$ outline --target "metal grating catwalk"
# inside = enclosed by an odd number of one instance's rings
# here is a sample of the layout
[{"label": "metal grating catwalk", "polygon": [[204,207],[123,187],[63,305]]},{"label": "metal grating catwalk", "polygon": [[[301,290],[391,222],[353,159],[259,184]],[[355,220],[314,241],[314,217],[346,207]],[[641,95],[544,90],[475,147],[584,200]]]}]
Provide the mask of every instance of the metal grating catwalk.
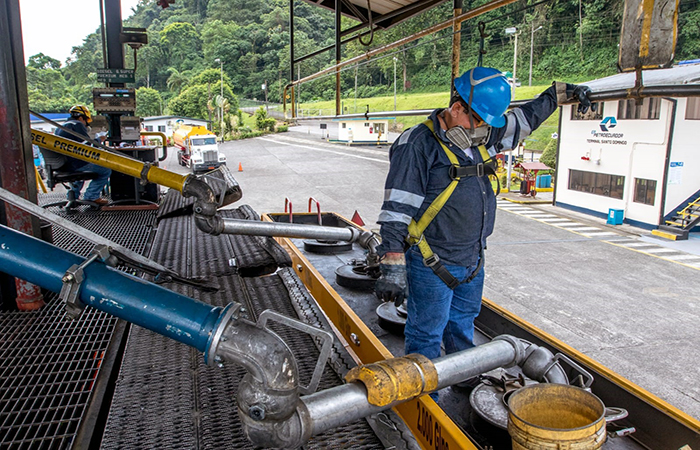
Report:
[{"label": "metal grating catwalk", "polygon": [[[102,443],[103,449],[148,448],[248,449],[254,448],[243,435],[238,418],[234,397],[245,371],[231,364],[221,368],[205,366],[201,353],[139,327],[132,326]],[[268,276],[249,278],[242,277],[237,262],[243,260],[240,251],[264,258],[270,253],[260,250],[260,239],[271,241],[262,245],[269,248],[278,245],[268,238],[233,236],[209,236],[197,231],[191,217],[179,216],[160,221],[151,256],[154,260],[182,271],[183,275],[215,275],[220,287],[218,292],[203,292],[175,284],[163,285],[175,291],[215,305],[223,306],[233,301],[241,302],[252,321],[264,309],[273,309],[298,319],[290,300],[291,291],[285,277],[296,277],[289,268]],[[378,449],[386,447],[367,423],[363,420],[315,437],[304,448],[312,449]],[[302,382],[307,383],[319,352],[309,336],[283,326],[275,329],[297,356]],[[320,387],[329,387],[343,382],[328,365],[323,375]],[[241,218],[252,211],[248,206],[236,210],[225,210],[226,216]],[[389,421],[387,427],[396,429],[395,424]]]},{"label": "metal grating catwalk", "polygon": [[[111,366],[107,350],[116,331],[123,330],[124,324],[113,317],[92,309],[86,309],[78,320],[72,321],[64,318],[63,305],[56,294],[49,293],[46,297],[47,306],[38,311],[29,313],[0,312],[0,448],[64,449],[76,444],[76,436],[89,442],[93,429],[94,418],[90,412],[101,403],[102,388],[97,389],[109,375],[108,370]],[[146,252],[155,217],[155,211],[103,212],[88,210],[66,213],[56,207],[51,211],[142,254]],[[83,256],[92,250],[93,244],[59,227],[53,227],[53,241],[57,246]],[[66,194],[39,196],[43,203],[59,199]]]}]

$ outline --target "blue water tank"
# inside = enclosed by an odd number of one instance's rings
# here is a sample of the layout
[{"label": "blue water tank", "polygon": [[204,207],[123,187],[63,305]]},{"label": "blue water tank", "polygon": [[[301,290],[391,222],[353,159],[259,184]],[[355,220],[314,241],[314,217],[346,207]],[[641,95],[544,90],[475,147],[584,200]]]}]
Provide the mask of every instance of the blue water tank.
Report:
[{"label": "blue water tank", "polygon": [[618,209],[609,209],[608,218],[606,223],[608,224],[615,225],[619,225],[623,224],[624,216],[624,210]]},{"label": "blue water tank", "polygon": [[550,188],[551,186],[551,182],[552,176],[550,175],[538,175],[536,178],[536,187],[539,188]]}]

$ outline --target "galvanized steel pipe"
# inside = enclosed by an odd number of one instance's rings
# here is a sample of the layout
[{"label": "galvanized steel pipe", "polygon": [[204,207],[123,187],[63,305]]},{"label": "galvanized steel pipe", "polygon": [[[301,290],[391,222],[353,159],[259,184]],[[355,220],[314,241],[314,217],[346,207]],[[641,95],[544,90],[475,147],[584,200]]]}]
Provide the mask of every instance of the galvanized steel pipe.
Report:
[{"label": "galvanized steel pipe", "polygon": [[[308,414],[312,428],[311,436],[330,429],[390,408],[394,404],[387,406],[379,406],[371,405],[367,399],[367,391],[361,383],[350,383],[302,397],[301,399]],[[513,339],[497,339],[485,344],[463,351],[443,356],[434,360],[433,363],[438,373],[438,390],[466,380],[470,378],[500,367],[508,367],[517,363],[517,357],[522,351],[515,346],[521,346],[520,341]]]},{"label": "galvanized steel pipe", "polygon": [[223,218],[223,233],[228,234],[262,236],[300,238],[304,238],[336,241],[353,242],[357,241],[361,234],[359,230],[348,227],[343,228],[314,225],[287,223],[254,221],[246,220]]}]

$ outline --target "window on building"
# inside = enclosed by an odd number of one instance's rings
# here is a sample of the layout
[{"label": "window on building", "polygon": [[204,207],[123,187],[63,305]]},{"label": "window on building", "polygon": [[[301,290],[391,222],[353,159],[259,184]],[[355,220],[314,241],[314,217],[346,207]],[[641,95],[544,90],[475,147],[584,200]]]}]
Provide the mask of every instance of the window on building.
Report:
[{"label": "window on building", "polygon": [[685,119],[696,120],[700,120],[700,98],[696,97],[688,97],[687,100]]},{"label": "window on building", "polygon": [[622,199],[624,194],[624,187],[625,177],[616,175],[576,170],[571,169],[569,172],[569,189],[618,199]]},{"label": "window on building", "polygon": [[166,130],[166,126],[164,125],[159,125],[158,127],[158,131],[161,132],[165,132]]},{"label": "window on building", "polygon": [[153,126],[151,125],[146,125],[145,128],[146,131],[153,131]]},{"label": "window on building", "polygon": [[380,133],[384,134],[385,132],[384,127],[384,123],[373,123],[374,131]]},{"label": "window on building", "polygon": [[370,127],[370,124],[369,123],[365,123],[364,126],[366,127]]},{"label": "window on building", "polygon": [[660,118],[660,112],[661,98],[647,98],[642,99],[642,102],[638,104],[637,99],[619,100],[617,119],[628,120],[640,119],[645,120],[655,120]]},{"label": "window on building", "polygon": [[604,102],[595,102],[592,104],[597,105],[595,113],[591,108],[584,114],[579,113],[578,110],[577,105],[572,106],[571,111],[571,120],[602,120],[604,116]]},{"label": "window on building", "polygon": [[655,180],[651,180],[635,178],[635,186],[634,197],[633,201],[639,203],[650,205],[654,205],[656,188],[657,183]]},{"label": "window on building", "polygon": [[346,128],[346,124],[344,121],[342,124],[342,129],[345,129]]}]

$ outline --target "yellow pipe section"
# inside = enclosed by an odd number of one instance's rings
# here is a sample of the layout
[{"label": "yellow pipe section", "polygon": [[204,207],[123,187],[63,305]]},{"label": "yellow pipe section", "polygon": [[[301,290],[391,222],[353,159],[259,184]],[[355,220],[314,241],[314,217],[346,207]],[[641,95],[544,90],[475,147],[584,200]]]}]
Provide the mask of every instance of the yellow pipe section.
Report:
[{"label": "yellow pipe section", "polygon": [[103,167],[140,179],[144,178],[149,182],[175,189],[182,193],[185,184],[189,175],[182,175],[154,166],[148,165],[144,162],[99,148],[85,145],[41,131],[32,129],[31,134],[32,143],[49,150]]},{"label": "yellow pipe section", "polygon": [[426,392],[434,391],[438,385],[438,374],[431,360],[420,354],[410,354],[403,357],[395,358],[355,367],[348,372],[345,377],[346,382],[358,381],[364,384],[367,390],[369,403],[378,406],[385,406],[398,401],[403,401],[420,395]]}]

